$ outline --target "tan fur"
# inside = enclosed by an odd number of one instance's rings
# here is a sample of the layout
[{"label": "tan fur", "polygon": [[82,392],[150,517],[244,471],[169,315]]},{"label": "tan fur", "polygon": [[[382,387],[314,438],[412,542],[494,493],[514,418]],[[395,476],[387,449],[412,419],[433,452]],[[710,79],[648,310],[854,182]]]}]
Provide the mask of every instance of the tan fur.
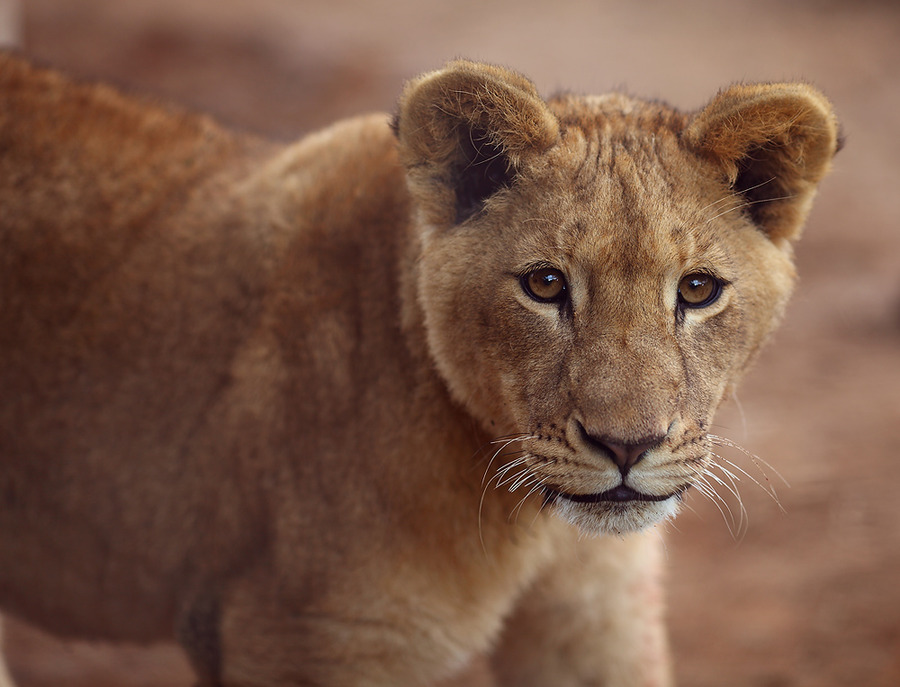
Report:
[{"label": "tan fur", "polygon": [[[1,660],[0,661],[0,687],[13,687],[13,681],[3,661]],[[2,619],[0,619],[0,652],[2,652],[4,647]],[[2,658],[2,653],[0,653],[0,659]]]},{"label": "tan fur", "polygon": [[[204,685],[423,685],[452,674],[478,655],[489,655],[499,685],[669,685],[655,524],[676,512],[682,493],[711,467],[707,428],[715,409],[778,321],[793,282],[791,247],[837,145],[837,126],[827,100],[805,85],[744,85],[726,90],[695,115],[619,95],[542,100],[528,80],[500,68],[459,61],[407,85],[392,130],[384,115],[345,121],[287,148],[231,134],[212,122],[128,99],[102,86],[78,85],[7,55],[0,64],[0,606],[62,635],[146,641],[175,637],[186,648]],[[682,276],[712,272],[727,282],[719,299],[704,309],[683,309],[676,298]],[[561,270],[569,289],[561,302],[539,302],[525,293],[522,276],[537,267]],[[657,500],[608,500],[616,490]],[[628,470],[615,464],[623,450],[637,460]],[[628,536],[583,538],[583,531]]]}]

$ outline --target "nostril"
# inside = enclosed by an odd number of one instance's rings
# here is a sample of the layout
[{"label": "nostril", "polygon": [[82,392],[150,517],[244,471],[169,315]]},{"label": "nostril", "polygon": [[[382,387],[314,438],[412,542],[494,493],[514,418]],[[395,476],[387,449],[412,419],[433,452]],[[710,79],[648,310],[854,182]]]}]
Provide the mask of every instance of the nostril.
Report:
[{"label": "nostril", "polygon": [[624,475],[638,462],[648,450],[658,443],[658,441],[646,441],[638,443],[621,443],[607,439],[600,442],[613,457],[614,461]]},{"label": "nostril", "polygon": [[647,451],[661,443],[666,435],[645,437],[633,442],[621,440],[606,436],[599,436],[591,435],[579,422],[579,427],[582,437],[587,443],[600,450],[617,465],[623,476],[627,474],[630,469],[641,460]]}]

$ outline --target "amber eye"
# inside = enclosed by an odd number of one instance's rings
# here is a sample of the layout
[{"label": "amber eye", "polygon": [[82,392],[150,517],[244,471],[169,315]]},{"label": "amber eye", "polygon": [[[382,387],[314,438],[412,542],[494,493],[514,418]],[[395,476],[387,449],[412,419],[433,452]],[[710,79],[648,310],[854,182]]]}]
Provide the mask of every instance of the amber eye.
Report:
[{"label": "amber eye", "polygon": [[679,283],[678,290],[679,301],[682,306],[688,308],[701,308],[709,306],[718,299],[722,289],[722,282],[712,275],[701,273],[692,273],[683,277]]},{"label": "amber eye", "polygon": [[538,268],[527,273],[521,277],[521,285],[526,294],[533,299],[540,302],[547,302],[562,301],[566,296],[567,287],[565,277],[560,270],[553,268]]}]

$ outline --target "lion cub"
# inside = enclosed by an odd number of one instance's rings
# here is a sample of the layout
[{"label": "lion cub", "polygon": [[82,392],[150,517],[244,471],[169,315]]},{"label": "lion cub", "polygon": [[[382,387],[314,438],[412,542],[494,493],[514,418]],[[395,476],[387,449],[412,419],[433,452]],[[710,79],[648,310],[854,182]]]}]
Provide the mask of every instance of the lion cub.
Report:
[{"label": "lion cub", "polygon": [[839,142],[832,106],[815,89],[801,84],[740,85],[725,89],[695,114],[616,95],[542,99],[528,80],[502,68],[460,61],[408,83],[392,123],[383,114],[345,121],[286,148],[226,131],[207,118],[161,109],[3,56],[0,70],[0,606],[59,635],[144,642],[174,638],[187,650],[202,685],[427,685],[486,655],[499,686],[668,685],[671,681],[662,619],[656,524],[674,516],[688,488],[704,480],[713,462],[707,432],[714,412],[780,318],[793,281],[792,248]]}]

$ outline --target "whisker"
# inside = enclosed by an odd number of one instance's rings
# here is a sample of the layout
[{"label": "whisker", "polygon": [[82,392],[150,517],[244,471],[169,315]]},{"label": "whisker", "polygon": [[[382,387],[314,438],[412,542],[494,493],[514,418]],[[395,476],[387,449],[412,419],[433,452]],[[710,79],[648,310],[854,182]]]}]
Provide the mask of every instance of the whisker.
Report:
[{"label": "whisker", "polygon": [[748,479],[770,496],[781,511],[787,513],[781,502],[776,489],[765,468],[774,473],[785,486],[790,487],[789,483],[775,468],[758,456],[752,453],[732,440],[717,435],[709,434],[707,436],[713,445],[737,449],[742,454],[749,458],[762,475],[763,482],[756,478],[741,466],[714,452],[709,452],[714,459],[714,464],[722,473],[728,475],[732,480],[740,481],[739,473]]},{"label": "whisker", "polygon": [[747,188],[742,191],[742,193],[746,193],[757,189],[763,186],[776,180],[777,177],[772,177],[755,185]]},{"label": "whisker", "polygon": [[521,221],[524,222],[544,222],[552,225],[557,227],[561,226],[556,222],[549,219],[538,217],[532,217],[530,218],[526,218]]},{"label": "whisker", "polygon": [[531,475],[532,484],[525,496],[519,500],[510,513],[510,519],[511,521],[514,515],[517,522],[517,520],[522,508],[532,494],[542,486],[542,480],[534,474]]},{"label": "whisker", "polygon": [[745,194],[749,192],[757,189],[776,180],[776,177],[772,177],[739,192],[732,192],[715,201],[709,203],[698,211],[698,216],[711,209],[716,208],[726,203],[730,202],[735,203],[730,207],[721,211],[704,221],[700,219],[697,224],[691,227],[692,231],[701,224],[707,226],[718,218],[733,212],[741,210],[756,204],[776,201],[790,199],[793,195],[753,200],[748,200]]},{"label": "whisker", "polygon": [[743,406],[736,392],[731,397],[737,409],[741,422],[742,436],[745,440],[748,435],[748,431],[747,420]]},{"label": "whisker", "polygon": [[700,491],[709,498],[723,507],[728,514],[728,517],[733,525],[737,525],[737,519],[726,499],[715,489],[714,485],[710,483],[708,479],[709,473],[704,472],[702,476],[698,477]]},{"label": "whisker", "polygon": [[522,472],[525,474],[520,474],[508,487],[508,492],[515,492],[531,480],[536,479],[535,475],[527,468]]},{"label": "whisker", "polygon": [[490,445],[502,444],[498,450],[493,453],[486,466],[482,480],[482,484],[483,484],[495,459],[506,450],[505,449],[515,442],[525,440],[533,437],[532,435],[524,434],[516,434],[498,438],[489,442]]},{"label": "whisker", "polygon": [[695,487],[700,494],[706,496],[710,501],[719,511],[733,540],[738,541],[738,535],[744,532],[743,526],[744,520],[739,524],[733,512],[727,502],[715,489],[707,480],[706,477],[701,475],[697,479],[695,483]]},{"label": "whisker", "polygon": [[697,214],[700,214],[704,212],[709,209],[728,201],[733,201],[739,198],[738,194],[734,193],[730,193],[730,194],[722,197],[717,200],[710,203],[700,209]]},{"label": "whisker", "polygon": [[[548,506],[552,504],[553,500],[543,497],[535,515],[530,525],[533,526],[537,519]],[[538,490],[546,488],[546,480],[542,478],[536,486]],[[535,489],[531,490],[528,495],[529,497],[534,493]]]},{"label": "whisker", "polygon": [[707,225],[717,218],[740,209],[743,209],[757,204],[773,202],[783,200],[789,200],[795,197],[795,194],[790,194],[786,195],[768,198],[763,198],[751,201],[746,201],[720,213],[712,217],[706,221]]},{"label": "whisker", "polygon": [[524,455],[509,462],[499,469],[497,471],[495,476],[497,480],[496,487],[503,486],[508,481],[506,477],[509,472],[514,469],[520,467],[526,463],[528,459],[528,455]]},{"label": "whisker", "polygon": [[[494,437],[494,438],[483,443],[473,454],[473,459],[480,454],[485,454],[495,446],[499,444],[505,444],[512,443],[518,440],[526,440],[533,437],[532,435],[521,433],[513,434]],[[478,463],[482,463],[487,459],[483,458]]]},{"label": "whisker", "polygon": [[535,476],[535,482],[533,486],[529,490],[525,497],[526,499],[532,496],[536,492],[544,487],[546,482],[545,479]]},{"label": "whisker", "polygon": [[715,445],[728,447],[736,449],[746,456],[759,468],[768,481],[768,476],[762,468],[766,468],[775,474],[775,475],[786,487],[790,488],[790,484],[779,471],[766,461],[759,456],[749,451],[742,446],[727,438],[711,434],[707,434],[708,437]]},{"label": "whisker", "polygon": [[703,212],[706,210],[729,200],[744,200],[742,193],[743,194],[755,190],[771,182],[776,180],[776,177],[772,177],[755,185],[743,190],[741,193],[733,192],[723,197],[718,200],[708,204],[699,210],[698,214]]},{"label": "whisker", "polygon": [[[711,467],[716,467],[731,480],[732,484],[734,484],[741,481],[740,477],[729,470],[720,463],[714,461]],[[727,463],[746,476],[752,481],[756,482],[746,471],[711,450],[710,455],[720,461]]]},{"label": "whisker", "polygon": [[[781,503],[778,495],[773,484],[766,477],[767,485],[763,484],[753,477],[742,468],[731,461],[720,456],[716,456],[721,460],[733,468],[739,471],[749,478],[753,483],[760,487],[778,506],[781,511],[785,513],[787,512]],[[716,467],[726,472],[726,468],[720,464]]]},{"label": "whisker", "polygon": [[709,500],[716,508],[722,517],[731,536],[735,537],[734,528],[734,520],[733,515],[727,507],[727,504],[723,507],[721,498],[709,485],[699,481],[694,484],[697,492]]},{"label": "whisker", "polygon": [[743,194],[757,189],[776,180],[776,177],[772,177],[755,185],[743,190],[741,193],[733,192],[719,199],[708,204],[699,210],[698,214],[702,213],[706,210],[728,201],[741,201],[738,205],[746,205],[746,201]]},{"label": "whisker", "polygon": [[714,462],[707,468],[707,473],[717,481],[723,483],[724,480],[713,473],[712,469],[719,469],[728,480],[728,484],[722,484],[729,492],[733,494],[740,504],[741,508],[744,509],[743,500],[738,487],[739,477],[735,475],[721,465]]},{"label": "whisker", "polygon": [[732,207],[717,214],[706,220],[706,225],[710,224],[713,221],[718,218],[749,206],[751,204],[745,201],[738,204]]},{"label": "whisker", "polygon": [[[479,538],[483,551],[487,556],[487,548],[484,540],[483,517],[483,513],[485,500],[492,483],[496,482],[494,488],[498,488],[508,472],[526,463],[529,456],[522,451],[514,451],[511,455],[517,453],[524,454],[508,462],[499,468],[496,473],[488,479],[487,477],[490,467],[493,462],[502,451],[504,447],[501,447],[492,457],[482,479],[482,492],[480,496],[478,508],[478,528]],[[504,446],[508,446],[514,439],[507,442]]]},{"label": "whisker", "polygon": [[494,445],[502,443],[509,443],[514,441],[531,439],[535,438],[534,435],[525,433],[519,433],[515,434],[500,436],[488,442],[489,444]]},{"label": "whisker", "polygon": [[726,489],[730,493],[734,496],[739,508],[740,519],[739,530],[749,524],[749,514],[744,505],[743,500],[736,485],[734,477],[726,472],[726,476],[730,479],[730,484],[721,478],[710,470],[705,470],[704,474]]},{"label": "whisker", "polygon": [[[511,466],[500,475],[498,474],[501,478],[496,483],[495,487],[498,488],[506,486],[517,480],[524,474],[528,474],[529,470],[525,467],[515,472],[511,475],[507,477],[507,473],[514,468],[520,468],[524,462],[524,458],[522,463],[514,466]],[[508,488],[509,492],[513,490]]]}]

